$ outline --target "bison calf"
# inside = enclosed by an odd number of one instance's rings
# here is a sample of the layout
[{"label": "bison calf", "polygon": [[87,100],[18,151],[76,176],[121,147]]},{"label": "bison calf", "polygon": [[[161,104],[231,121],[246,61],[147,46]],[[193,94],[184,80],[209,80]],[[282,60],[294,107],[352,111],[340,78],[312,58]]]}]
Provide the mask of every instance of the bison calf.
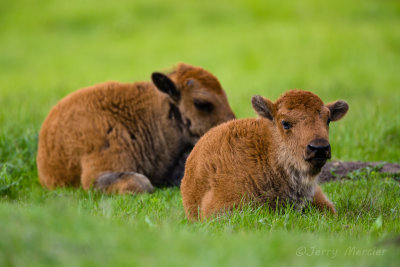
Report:
[{"label": "bison calf", "polygon": [[338,101],[325,105],[319,97],[310,92],[293,90],[284,94],[274,103],[260,96],[253,96],[252,101],[253,107],[260,118],[256,119],[245,119],[228,122],[212,129],[201,138],[192,151],[186,163],[185,172],[181,187],[183,203],[187,217],[191,220],[203,218],[249,203],[260,205],[266,204],[275,209],[278,202],[282,204],[292,203],[296,209],[301,209],[306,201],[310,201],[320,209],[326,208],[335,214],[335,208],[323,193],[317,183],[317,177],[322,167],[331,156],[331,148],[328,140],[329,122],[341,119],[349,109],[345,101]]},{"label": "bison calf", "polygon": [[152,82],[123,83],[109,82],[79,90],[64,98],[51,110],[40,130],[37,160],[38,171],[41,184],[49,188],[61,186],[81,184],[86,190],[92,186],[103,191],[121,193],[151,192],[154,186],[179,185],[183,174],[186,157],[194,145],[203,134],[212,127],[234,118],[225,93],[216,77],[201,68],[179,63],[172,73],[166,75],[157,72],[152,74]]}]

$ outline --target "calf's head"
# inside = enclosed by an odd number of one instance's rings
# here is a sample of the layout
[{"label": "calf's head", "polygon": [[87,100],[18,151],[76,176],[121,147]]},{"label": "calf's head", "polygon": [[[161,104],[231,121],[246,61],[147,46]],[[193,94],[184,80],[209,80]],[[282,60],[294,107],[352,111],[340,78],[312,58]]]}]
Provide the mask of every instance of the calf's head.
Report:
[{"label": "calf's head", "polygon": [[253,96],[252,101],[253,107],[259,116],[271,120],[274,128],[273,132],[278,141],[278,156],[286,163],[313,176],[319,173],[326,161],[331,158],[331,149],[329,141],[329,126],[330,122],[339,120],[348,112],[348,104],[341,100],[327,104],[324,104],[322,100],[314,94],[306,91],[292,90],[283,94],[277,101],[273,102],[260,96]]},{"label": "calf's head", "polygon": [[180,126],[187,136],[192,144],[194,145],[201,136],[211,128],[222,123],[235,118],[235,116],[228,102],[226,94],[216,77],[202,68],[180,63],[173,72],[167,75],[158,72],[152,73],[152,81],[159,90],[170,95],[170,104],[169,117],[177,121],[182,125]]}]

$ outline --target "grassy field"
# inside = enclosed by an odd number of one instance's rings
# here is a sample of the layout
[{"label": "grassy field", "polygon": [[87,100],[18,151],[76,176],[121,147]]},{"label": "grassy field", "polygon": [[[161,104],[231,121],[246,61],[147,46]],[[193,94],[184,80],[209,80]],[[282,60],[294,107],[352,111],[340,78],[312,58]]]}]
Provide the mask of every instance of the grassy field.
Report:
[{"label": "grassy field", "polygon": [[286,89],[299,88],[314,91],[325,101],[346,99],[351,108],[345,119],[331,125],[331,141],[334,159],[349,160],[400,162],[400,4],[397,0],[312,1],[264,1],[246,0],[196,1],[160,0],[122,1],[0,0],[0,266],[90,266],[94,265],[231,266],[297,265],[396,266],[400,259],[399,241],[393,241],[400,233],[400,176],[379,174],[372,168],[352,174],[350,179],[324,184],[323,189],[336,205],[339,215],[322,214],[310,207],[302,213],[289,209],[273,212],[265,209],[237,211],[232,216],[201,223],[189,223],[185,218],[178,189],[159,189],[152,195],[129,196],[108,196],[76,189],[44,190],[38,183],[35,161],[38,131],[49,109],[60,99],[76,89],[108,80],[129,81],[148,80],[152,71],[168,69],[180,61],[202,66],[215,74],[220,80],[238,117],[254,117],[249,98],[256,93],[275,100]]}]

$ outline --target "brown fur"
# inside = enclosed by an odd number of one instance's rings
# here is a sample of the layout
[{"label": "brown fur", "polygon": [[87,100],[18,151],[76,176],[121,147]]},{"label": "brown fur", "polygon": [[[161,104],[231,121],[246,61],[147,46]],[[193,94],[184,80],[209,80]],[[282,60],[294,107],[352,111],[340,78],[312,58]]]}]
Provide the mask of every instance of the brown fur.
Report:
[{"label": "brown fur", "polygon": [[[253,107],[261,118],[230,121],[212,129],[201,138],[192,151],[186,163],[185,172],[181,187],[183,203],[187,217],[191,220],[208,217],[248,203],[263,205],[267,203],[274,209],[278,201],[284,205],[287,201],[300,210],[306,201],[311,201],[320,209],[327,208],[335,214],[334,206],[325,196],[317,184],[316,178],[322,167],[330,155],[330,147],[328,141],[328,119],[337,120],[344,116],[348,109],[347,102],[341,101],[324,105],[321,99],[310,92],[293,90],[284,94],[274,103],[257,95],[252,99]],[[284,129],[283,123],[289,123],[292,127],[288,129]],[[315,146],[319,149],[314,151]]]},{"label": "brown fur", "polygon": [[139,192],[152,192],[153,186],[178,185],[183,175],[184,164],[188,153],[201,136],[212,127],[235,117],[228,103],[226,95],[216,77],[199,67],[195,67],[181,63],[168,75],[152,73],[153,82],[120,83],[116,82],[107,82],[79,90],[62,99],[50,112],[43,124],[40,133],[37,160],[38,171],[41,184],[51,189],[56,187],[81,184],[85,190],[93,185],[106,192],[132,193]]}]

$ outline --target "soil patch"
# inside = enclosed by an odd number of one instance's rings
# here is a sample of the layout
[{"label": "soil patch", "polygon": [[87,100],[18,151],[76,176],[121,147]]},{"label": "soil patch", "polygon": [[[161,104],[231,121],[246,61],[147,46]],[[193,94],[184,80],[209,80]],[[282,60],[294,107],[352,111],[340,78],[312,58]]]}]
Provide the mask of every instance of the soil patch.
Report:
[{"label": "soil patch", "polygon": [[346,177],[349,172],[355,171],[363,168],[370,167],[376,167],[380,165],[379,172],[384,173],[400,173],[400,164],[387,163],[381,162],[351,162],[333,161],[326,164],[321,171],[319,178],[320,183],[326,182],[328,181],[341,179]]}]

